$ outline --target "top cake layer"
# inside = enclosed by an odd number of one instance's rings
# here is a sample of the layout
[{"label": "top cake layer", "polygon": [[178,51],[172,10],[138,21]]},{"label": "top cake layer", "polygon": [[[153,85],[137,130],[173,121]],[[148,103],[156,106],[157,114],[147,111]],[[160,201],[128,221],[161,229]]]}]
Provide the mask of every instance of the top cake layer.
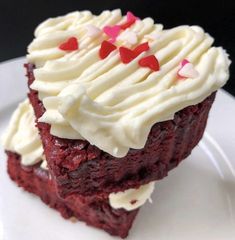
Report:
[{"label": "top cake layer", "polygon": [[59,137],[71,139],[85,139],[115,157],[124,157],[130,148],[140,149],[144,147],[150,130],[154,123],[172,119],[176,112],[188,106],[197,104],[226,83],[229,76],[228,69],[230,62],[226,53],[222,48],[211,47],[214,39],[197,26],[182,26],[167,30],[162,30],[162,25],[157,24],[150,18],[140,20],[130,13],[126,16],[122,16],[120,10],[102,12],[98,17],[87,11],[70,13],[62,17],[49,19],[39,25],[35,32],[35,38],[28,48],[28,61],[37,65],[34,71],[35,79],[30,88],[39,91],[39,97],[43,102],[46,111],[39,121],[51,124],[51,134]]}]

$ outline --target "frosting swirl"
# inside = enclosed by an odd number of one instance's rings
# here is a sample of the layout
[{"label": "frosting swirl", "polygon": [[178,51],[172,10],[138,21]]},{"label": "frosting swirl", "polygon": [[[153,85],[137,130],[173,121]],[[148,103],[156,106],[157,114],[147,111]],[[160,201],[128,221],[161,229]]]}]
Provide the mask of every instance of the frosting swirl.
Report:
[{"label": "frosting swirl", "polygon": [[33,110],[28,100],[23,101],[25,102],[20,103],[18,107],[13,114],[10,121],[8,128],[2,138],[2,143],[5,149],[19,154],[21,157],[21,163],[26,166],[33,165],[41,161],[42,161],[43,149],[38,131],[35,125],[35,119]]},{"label": "frosting swirl", "polygon": [[[214,39],[197,26],[182,26],[167,30],[162,30],[162,25],[155,24],[151,18],[136,21],[127,31],[133,31],[136,35],[136,42],[133,47],[149,40],[150,50],[141,54],[128,64],[123,64],[120,60],[118,49],[114,51],[106,58],[101,60],[98,54],[100,43],[108,37],[103,34],[99,37],[93,38],[86,35],[86,26],[91,24],[98,28],[102,28],[107,25],[121,24],[125,19],[121,14],[120,10],[105,11],[98,16],[93,15],[89,12],[76,12],[57,18],[47,20],[36,29],[35,38],[29,47],[28,60],[36,64],[37,68],[34,70],[35,80],[31,88],[38,91],[46,110],[40,121],[51,124],[51,134],[59,137],[71,139],[80,139],[84,138],[101,149],[116,157],[124,157],[130,148],[140,149],[144,147],[151,127],[157,122],[173,119],[176,112],[190,105],[196,104],[202,101],[213,92],[224,85],[228,79],[229,75],[228,69],[230,62],[226,53],[221,47],[211,47]],[[180,62],[184,59],[190,60],[199,74],[196,78],[178,79],[177,74]],[[150,54],[155,55],[160,63],[160,71],[154,72],[147,68],[140,68],[138,62],[142,57]],[[71,52],[62,52],[57,46],[67,38],[75,35],[79,40],[79,50]],[[130,47],[123,37],[119,37],[115,44],[119,46],[124,45]]]}]

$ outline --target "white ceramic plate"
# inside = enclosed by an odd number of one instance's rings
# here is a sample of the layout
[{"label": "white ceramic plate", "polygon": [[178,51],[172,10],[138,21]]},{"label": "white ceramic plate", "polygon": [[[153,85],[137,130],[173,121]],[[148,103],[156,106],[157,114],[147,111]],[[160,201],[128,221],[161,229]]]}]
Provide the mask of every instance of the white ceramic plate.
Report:
[{"label": "white ceramic plate", "polygon": [[[235,240],[235,112],[235,99],[224,91],[219,91],[215,103],[211,112],[208,125],[203,139],[193,151],[190,157],[175,170],[171,171],[168,177],[158,182],[153,198],[153,204],[147,203],[140,211],[129,234],[128,240],[218,240]],[[6,158],[2,148],[0,148],[0,240],[73,240],[77,239],[94,240],[106,240],[115,239],[104,232],[87,226],[82,222],[73,223],[64,219],[55,211],[47,207],[36,197],[22,190],[9,180],[6,171]],[[26,97],[26,81],[23,67],[24,59],[20,58],[0,64],[0,136],[8,124],[9,118],[17,103]]]}]

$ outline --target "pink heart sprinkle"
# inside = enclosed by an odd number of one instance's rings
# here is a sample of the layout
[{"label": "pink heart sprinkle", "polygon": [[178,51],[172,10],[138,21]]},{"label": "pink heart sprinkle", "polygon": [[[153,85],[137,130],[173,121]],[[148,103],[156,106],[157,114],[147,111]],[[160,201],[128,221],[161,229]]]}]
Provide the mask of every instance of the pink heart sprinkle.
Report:
[{"label": "pink heart sprinkle", "polygon": [[195,78],[199,76],[199,75],[198,71],[194,68],[193,64],[188,61],[189,60],[184,59],[181,63],[180,66],[181,66],[178,72],[179,73],[177,73],[180,78]]},{"label": "pink heart sprinkle", "polygon": [[111,38],[112,39],[110,40],[115,42],[117,37],[118,36],[121,29],[120,26],[116,25],[112,26],[106,26],[103,28],[103,32]]},{"label": "pink heart sprinkle", "polygon": [[138,18],[135,16],[134,15],[132,12],[128,11],[127,14],[127,22],[133,22],[131,21],[135,22]]}]

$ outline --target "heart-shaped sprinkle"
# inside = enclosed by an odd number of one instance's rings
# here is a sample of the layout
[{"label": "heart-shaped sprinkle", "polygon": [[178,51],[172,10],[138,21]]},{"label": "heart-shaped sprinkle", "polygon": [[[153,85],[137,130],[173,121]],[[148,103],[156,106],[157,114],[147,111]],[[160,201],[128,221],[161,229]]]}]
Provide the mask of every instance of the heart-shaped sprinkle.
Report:
[{"label": "heart-shaped sprinkle", "polygon": [[158,61],[156,57],[153,55],[149,55],[149,56],[141,58],[139,61],[139,65],[142,67],[147,67],[154,71],[158,71],[160,70],[160,66]]},{"label": "heart-shaped sprinkle", "polygon": [[199,75],[198,71],[194,68],[193,64],[191,63],[186,59],[182,60],[180,64],[180,68],[178,72],[179,73],[177,73],[180,78],[195,78],[199,76]]},{"label": "heart-shaped sprinkle", "polygon": [[117,47],[108,41],[104,40],[101,45],[99,52],[99,55],[101,59],[105,59],[112,51],[114,51]]},{"label": "heart-shaped sprinkle", "polygon": [[127,14],[127,22],[132,22],[137,20],[138,18],[130,11],[128,11]]},{"label": "heart-shaped sprinkle", "polygon": [[130,62],[143,52],[149,50],[149,46],[147,42],[143,43],[139,45],[133,50],[130,49],[125,47],[120,47],[119,50],[121,61],[124,63],[128,63]]},{"label": "heart-shaped sprinkle", "polygon": [[135,23],[138,18],[135,16],[134,15],[132,12],[128,11],[127,14],[126,18],[127,18],[126,22],[120,25],[121,29],[124,30],[128,28]]},{"label": "heart-shaped sprinkle", "polygon": [[140,44],[133,50],[135,54],[136,57],[142,53],[142,52],[147,51],[149,50],[149,46],[148,42],[143,42],[145,43]]},{"label": "heart-shaped sprinkle", "polygon": [[118,40],[125,41],[130,44],[133,45],[137,43],[137,34],[135,32],[131,31],[124,31],[118,38]]},{"label": "heart-shaped sprinkle", "polygon": [[93,25],[88,25],[85,27],[87,31],[86,33],[88,37],[94,38],[98,36],[102,33],[101,29]]},{"label": "heart-shaped sprinkle", "polygon": [[111,42],[115,42],[117,37],[119,34],[121,29],[120,26],[116,25],[112,26],[106,26],[103,28],[103,32],[111,38]]},{"label": "heart-shaped sprinkle", "polygon": [[121,61],[126,64],[130,62],[135,58],[135,54],[134,51],[129,49],[125,47],[120,47],[119,50]]},{"label": "heart-shaped sprinkle", "polygon": [[61,44],[60,43],[59,49],[63,50],[64,51],[71,51],[78,50],[78,42],[76,37],[70,37],[67,41]]}]

